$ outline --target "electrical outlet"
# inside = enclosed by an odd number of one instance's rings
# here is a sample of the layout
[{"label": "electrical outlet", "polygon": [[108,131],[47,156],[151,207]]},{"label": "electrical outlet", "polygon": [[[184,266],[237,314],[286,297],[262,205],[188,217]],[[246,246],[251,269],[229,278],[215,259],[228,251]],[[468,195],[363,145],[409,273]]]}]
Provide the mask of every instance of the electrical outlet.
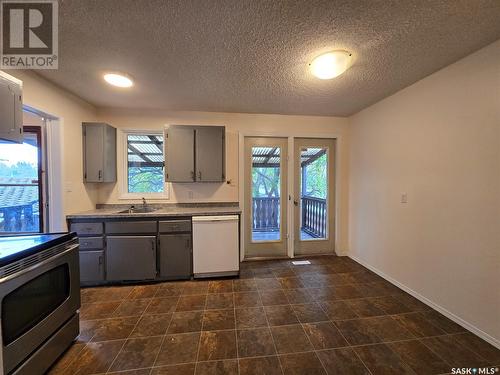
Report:
[{"label": "electrical outlet", "polygon": [[401,193],[401,203],[408,203],[408,200],[407,193]]}]

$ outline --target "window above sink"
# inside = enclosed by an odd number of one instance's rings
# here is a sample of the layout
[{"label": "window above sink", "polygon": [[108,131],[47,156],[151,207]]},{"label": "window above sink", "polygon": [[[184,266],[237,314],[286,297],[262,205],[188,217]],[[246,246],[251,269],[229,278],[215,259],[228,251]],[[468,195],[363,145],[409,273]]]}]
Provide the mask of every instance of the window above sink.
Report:
[{"label": "window above sink", "polygon": [[123,159],[121,174],[120,199],[140,199],[145,196],[148,199],[169,199],[169,185],[165,182],[164,173],[164,148],[163,143],[164,141],[162,132],[148,131],[136,131],[129,130],[123,132],[121,142]]}]

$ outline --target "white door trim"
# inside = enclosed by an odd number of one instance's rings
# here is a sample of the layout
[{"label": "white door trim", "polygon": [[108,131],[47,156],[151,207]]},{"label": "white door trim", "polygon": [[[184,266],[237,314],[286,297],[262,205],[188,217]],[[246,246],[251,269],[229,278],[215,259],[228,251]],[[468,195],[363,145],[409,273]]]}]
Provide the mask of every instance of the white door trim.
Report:
[{"label": "white door trim", "polygon": [[63,185],[64,178],[63,173],[63,131],[62,120],[58,119],[46,119],[46,131],[47,137],[46,146],[47,173],[48,213],[48,232],[66,231],[66,225],[64,218]]},{"label": "white door trim", "polygon": [[43,208],[47,211],[47,222],[45,226],[48,232],[55,232],[66,231],[66,225],[64,212],[63,189],[63,180],[64,182],[63,167],[63,120],[54,116],[24,104],[23,109],[36,115],[42,117],[45,121],[45,150],[46,170],[45,177],[47,185],[46,189],[48,198],[45,203],[49,205]]},{"label": "white door trim", "polygon": [[[245,201],[244,196],[244,137],[277,137],[288,138],[288,163],[289,170],[288,179],[288,193],[293,196],[294,161],[293,160],[294,138],[315,138],[336,139],[335,156],[335,207],[335,251],[337,255],[345,255],[347,249],[340,248],[340,237],[343,232],[344,226],[348,224],[342,221],[343,208],[341,204],[342,190],[341,177],[343,172],[342,167],[344,161],[342,157],[342,152],[344,147],[345,137],[337,133],[321,133],[309,134],[299,133],[289,134],[277,132],[245,131],[238,132],[239,137],[238,148],[238,178],[239,200],[240,208],[244,210]],[[294,258],[293,239],[293,216],[288,221],[288,231],[289,235],[288,242],[288,257]],[[244,241],[245,235],[245,220],[243,216],[240,225],[240,259],[244,260],[245,254],[245,245]],[[290,212],[292,202],[288,199],[288,212]]]}]

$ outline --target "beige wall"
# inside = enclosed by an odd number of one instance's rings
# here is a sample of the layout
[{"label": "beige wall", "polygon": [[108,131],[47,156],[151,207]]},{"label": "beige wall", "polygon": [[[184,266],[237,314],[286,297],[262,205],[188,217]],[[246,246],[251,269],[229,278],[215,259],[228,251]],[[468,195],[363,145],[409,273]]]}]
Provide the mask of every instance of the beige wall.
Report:
[{"label": "beige wall", "polygon": [[[426,78],[353,116],[351,121],[349,225],[350,233],[350,255],[375,268],[485,333],[498,344],[500,339],[500,77],[500,41],[493,44]],[[408,204],[400,204],[402,192],[408,193]]]},{"label": "beige wall", "polygon": [[[99,119],[112,125],[119,129],[119,139],[122,134],[121,130],[131,129],[162,130],[166,124],[181,124],[226,125],[226,179],[233,181],[229,184],[205,183],[193,183],[171,184],[169,202],[239,202],[239,177],[238,162],[239,134],[252,134],[288,136],[339,136],[338,158],[337,162],[340,194],[339,199],[338,252],[345,252],[347,248],[347,223],[348,177],[347,173],[348,165],[348,118],[310,116],[295,116],[229,113],[193,112],[168,112],[112,110],[101,110],[98,115]],[[106,184],[99,190],[99,203],[130,203],[135,201],[120,199],[120,183],[115,184]],[[118,165],[123,165],[124,154],[123,149],[123,140],[118,143]],[[118,168],[118,180],[123,176],[124,168]],[[188,198],[191,191],[193,198]]]},{"label": "beige wall", "polygon": [[[11,71],[7,72],[23,81],[23,98],[24,104],[37,109],[58,118],[62,137],[62,143],[55,146],[61,147],[63,156],[62,181],[57,181],[62,185],[62,204],[64,214],[91,209],[97,204],[98,194],[96,186],[84,185],[82,179],[82,144],[81,125],[82,121],[93,121],[96,117],[96,109],[91,105],[33,73],[28,71]],[[61,197],[51,197],[52,200],[59,200]]]}]

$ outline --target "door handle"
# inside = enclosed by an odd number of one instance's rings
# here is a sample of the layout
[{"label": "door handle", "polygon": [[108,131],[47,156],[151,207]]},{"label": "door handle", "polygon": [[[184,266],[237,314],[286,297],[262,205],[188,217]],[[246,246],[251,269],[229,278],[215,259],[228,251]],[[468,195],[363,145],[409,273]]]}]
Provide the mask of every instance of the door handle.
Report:
[{"label": "door handle", "polygon": [[194,182],[195,179],[195,172],[193,171],[189,172],[191,173],[191,177]]},{"label": "door handle", "polygon": [[103,264],[103,258],[104,257],[100,256],[98,258],[98,264],[101,265]]},{"label": "door handle", "polygon": [[98,173],[98,179],[101,180],[102,178],[102,170],[99,170]]},{"label": "door handle", "polygon": [[202,172],[200,171],[198,171],[198,179],[201,180],[202,178]]},{"label": "door handle", "polygon": [[293,200],[293,204],[296,206],[298,206],[298,201],[297,200]]}]

